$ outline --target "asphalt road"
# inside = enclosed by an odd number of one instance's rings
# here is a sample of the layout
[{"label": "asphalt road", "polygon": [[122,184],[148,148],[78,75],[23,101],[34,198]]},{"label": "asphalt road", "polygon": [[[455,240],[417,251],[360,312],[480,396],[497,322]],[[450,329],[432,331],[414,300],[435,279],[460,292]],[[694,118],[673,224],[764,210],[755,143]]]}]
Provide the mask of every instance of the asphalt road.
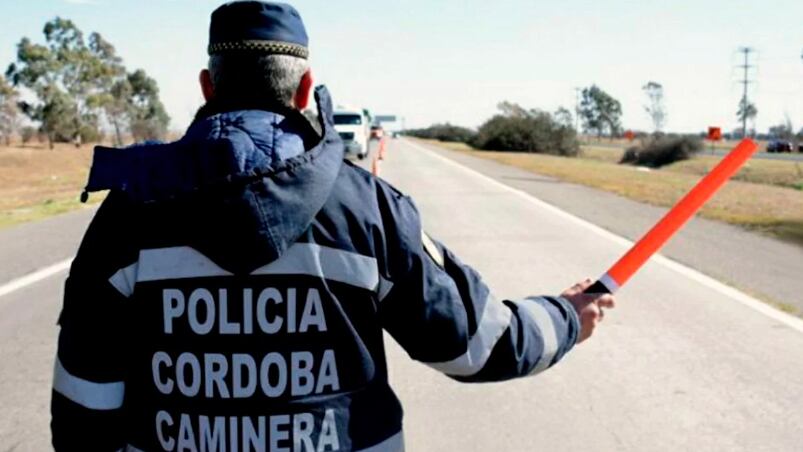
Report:
[{"label": "asphalt road", "polygon": [[[662,250],[662,254],[767,301],[803,315],[803,247],[720,222],[694,216]],[[482,158],[425,144],[428,149],[524,192],[625,238],[636,241],[667,212],[667,208],[637,202],[618,195],[567,182]]]},{"label": "asphalt road", "polygon": [[[392,380],[406,408],[406,443],[409,451],[546,451],[801,450],[803,443],[803,324],[675,262],[660,257],[647,266],[618,296],[620,307],[609,313],[597,335],[574,350],[558,366],[534,378],[500,384],[470,385],[456,383],[411,360],[388,340]],[[428,231],[481,271],[499,296],[512,298],[541,293],[554,293],[583,277],[597,275],[627,248],[627,241],[432,152],[401,140],[394,140],[382,165],[382,175],[416,199]],[[47,409],[58,312],[64,271],[57,266],[26,280],[15,279],[27,271],[51,265],[69,256],[91,211],[53,219],[51,226],[28,225],[0,234],[0,369],[0,451],[40,451],[48,449]],[[49,231],[58,238],[38,240]]]}]

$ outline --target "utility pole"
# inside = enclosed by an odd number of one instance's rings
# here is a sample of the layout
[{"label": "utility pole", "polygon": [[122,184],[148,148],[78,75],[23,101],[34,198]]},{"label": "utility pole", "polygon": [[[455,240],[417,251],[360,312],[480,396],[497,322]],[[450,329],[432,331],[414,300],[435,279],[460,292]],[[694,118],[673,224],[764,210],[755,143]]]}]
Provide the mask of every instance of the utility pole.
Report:
[{"label": "utility pole", "polygon": [[743,64],[738,66],[738,67],[743,69],[743,79],[739,82],[743,84],[743,93],[741,102],[742,112],[742,139],[747,136],[747,131],[746,127],[748,106],[749,106],[748,99],[748,85],[753,82],[749,78],[749,69],[754,66],[749,64],[749,58],[754,49],[747,47],[741,47],[738,51],[744,54],[744,60]]}]

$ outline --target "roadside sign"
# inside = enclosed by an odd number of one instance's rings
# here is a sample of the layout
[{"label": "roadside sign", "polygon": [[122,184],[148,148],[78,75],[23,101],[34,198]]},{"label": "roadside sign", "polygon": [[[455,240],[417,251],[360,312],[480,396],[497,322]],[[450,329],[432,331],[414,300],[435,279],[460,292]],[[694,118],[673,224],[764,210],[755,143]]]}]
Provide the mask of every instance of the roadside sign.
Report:
[{"label": "roadside sign", "polygon": [[708,129],[707,139],[711,141],[720,141],[722,137],[721,131],[720,127],[711,126]]},{"label": "roadside sign", "polygon": [[626,132],[625,130],[624,137],[629,141],[633,141],[635,138],[635,133],[631,130],[627,130]]}]

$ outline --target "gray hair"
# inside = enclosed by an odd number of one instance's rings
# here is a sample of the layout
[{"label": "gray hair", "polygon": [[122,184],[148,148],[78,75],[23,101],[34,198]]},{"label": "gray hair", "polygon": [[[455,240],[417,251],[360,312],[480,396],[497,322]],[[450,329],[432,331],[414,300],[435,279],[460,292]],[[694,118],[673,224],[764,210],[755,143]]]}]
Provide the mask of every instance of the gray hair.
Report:
[{"label": "gray hair", "polygon": [[302,58],[281,54],[256,54],[248,52],[230,53],[212,55],[209,60],[209,69],[216,96],[229,101],[259,101],[271,103],[278,103],[284,106],[294,108],[294,97],[303,76],[309,68],[308,60]]}]

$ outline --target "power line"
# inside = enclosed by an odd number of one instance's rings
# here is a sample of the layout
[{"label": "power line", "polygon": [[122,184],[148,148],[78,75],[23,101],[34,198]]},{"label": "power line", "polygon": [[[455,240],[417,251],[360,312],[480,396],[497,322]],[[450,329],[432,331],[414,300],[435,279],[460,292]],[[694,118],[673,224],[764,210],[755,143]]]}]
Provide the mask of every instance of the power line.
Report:
[{"label": "power line", "polygon": [[749,69],[756,66],[749,64],[750,54],[755,52],[754,49],[747,47],[741,47],[738,51],[744,54],[744,63],[736,67],[743,69],[743,79],[738,82],[743,83],[743,93],[741,101],[741,105],[742,111],[741,110],[742,122],[742,137],[747,137],[747,131],[746,126],[749,106],[748,99],[748,85],[754,82],[749,79]]}]

